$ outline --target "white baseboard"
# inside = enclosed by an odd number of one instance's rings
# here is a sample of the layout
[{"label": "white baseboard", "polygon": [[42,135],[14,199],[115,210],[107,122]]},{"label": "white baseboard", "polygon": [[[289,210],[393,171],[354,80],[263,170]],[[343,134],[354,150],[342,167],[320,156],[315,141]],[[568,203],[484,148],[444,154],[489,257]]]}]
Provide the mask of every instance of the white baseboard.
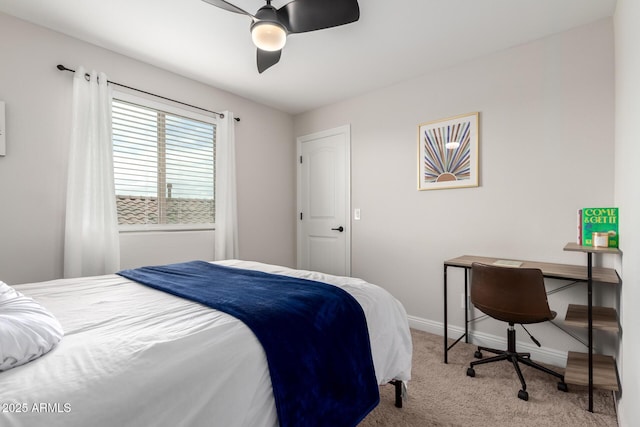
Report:
[{"label": "white baseboard", "polygon": [[[538,347],[531,343],[518,341],[517,344],[518,351],[529,352],[533,360],[559,367],[565,367],[567,359],[567,352],[561,351],[546,347]],[[506,332],[504,337],[475,331],[470,331],[469,342],[473,344],[500,349],[507,347]],[[444,335],[444,328],[443,323],[414,316],[408,316],[409,326],[415,329],[442,336]],[[460,336],[464,334],[464,328],[450,325],[448,327],[448,337],[456,339]]]}]

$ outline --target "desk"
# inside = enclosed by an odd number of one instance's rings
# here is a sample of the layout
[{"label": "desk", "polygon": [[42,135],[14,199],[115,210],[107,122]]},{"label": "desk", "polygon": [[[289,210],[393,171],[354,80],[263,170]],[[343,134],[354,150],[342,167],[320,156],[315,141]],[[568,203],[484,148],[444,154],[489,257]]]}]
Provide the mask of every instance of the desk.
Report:
[{"label": "desk", "polygon": [[[448,363],[447,352],[463,338],[468,344],[468,288],[471,265],[475,262],[490,264],[507,258],[497,258],[466,255],[444,261],[444,363]],[[588,283],[588,304],[588,309],[584,311],[588,314],[589,340],[588,347],[589,355],[592,355],[593,347],[591,329],[593,324],[591,298],[591,283],[594,282],[616,285],[620,284],[620,279],[615,269],[597,267],[593,267],[590,256],[588,266],[517,260],[522,263],[520,267],[525,268],[537,268],[541,270],[544,277],[565,280],[573,280]],[[464,268],[465,272],[464,276],[465,330],[463,335],[450,345],[448,345],[447,280],[447,271],[448,267]],[[588,371],[589,403],[589,410],[592,411],[593,379],[593,363],[589,356]],[[564,250],[579,250],[569,245]],[[617,374],[615,374],[616,385],[617,390]],[[617,317],[615,323],[617,328]]]}]

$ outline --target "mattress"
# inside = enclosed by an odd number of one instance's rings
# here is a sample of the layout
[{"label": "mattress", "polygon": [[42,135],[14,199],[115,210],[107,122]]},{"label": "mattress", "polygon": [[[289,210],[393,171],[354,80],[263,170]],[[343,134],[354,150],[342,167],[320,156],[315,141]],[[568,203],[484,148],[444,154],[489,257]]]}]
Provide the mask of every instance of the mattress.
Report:
[{"label": "mattress", "polygon": [[[0,425],[25,427],[48,426],[234,426],[269,427],[278,425],[277,417],[266,358],[261,346],[253,334],[242,322],[220,311],[146,287],[117,275],[57,280],[14,286],[17,290],[37,300],[55,315],[64,328],[65,336],[53,351],[32,362],[0,373]],[[393,379],[408,381],[410,377],[412,347],[405,309],[397,300],[382,288],[357,278],[342,277],[248,261],[230,260],[218,264],[314,280],[338,286],[352,295],[363,308],[367,322],[376,377],[380,385]]]}]

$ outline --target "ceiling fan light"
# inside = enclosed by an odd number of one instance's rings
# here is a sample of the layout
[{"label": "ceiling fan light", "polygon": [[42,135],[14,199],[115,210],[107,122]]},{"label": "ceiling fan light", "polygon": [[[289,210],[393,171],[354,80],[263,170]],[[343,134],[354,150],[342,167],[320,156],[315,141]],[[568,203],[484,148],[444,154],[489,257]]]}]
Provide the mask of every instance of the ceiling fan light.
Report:
[{"label": "ceiling fan light", "polygon": [[264,21],[262,22],[258,22],[253,25],[251,29],[252,40],[256,47],[265,51],[277,51],[282,49],[286,42],[286,32],[282,26],[277,23]]}]

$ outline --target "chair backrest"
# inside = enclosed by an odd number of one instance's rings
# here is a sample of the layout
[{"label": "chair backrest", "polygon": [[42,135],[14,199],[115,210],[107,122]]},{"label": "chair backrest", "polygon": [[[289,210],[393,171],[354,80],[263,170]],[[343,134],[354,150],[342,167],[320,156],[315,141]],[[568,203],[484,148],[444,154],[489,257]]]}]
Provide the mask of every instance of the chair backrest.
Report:
[{"label": "chair backrest", "polygon": [[471,273],[471,300],[475,307],[491,317],[510,323],[537,323],[553,319],[556,314],[549,309],[542,271],[536,268],[502,267],[477,263],[473,263]]}]

